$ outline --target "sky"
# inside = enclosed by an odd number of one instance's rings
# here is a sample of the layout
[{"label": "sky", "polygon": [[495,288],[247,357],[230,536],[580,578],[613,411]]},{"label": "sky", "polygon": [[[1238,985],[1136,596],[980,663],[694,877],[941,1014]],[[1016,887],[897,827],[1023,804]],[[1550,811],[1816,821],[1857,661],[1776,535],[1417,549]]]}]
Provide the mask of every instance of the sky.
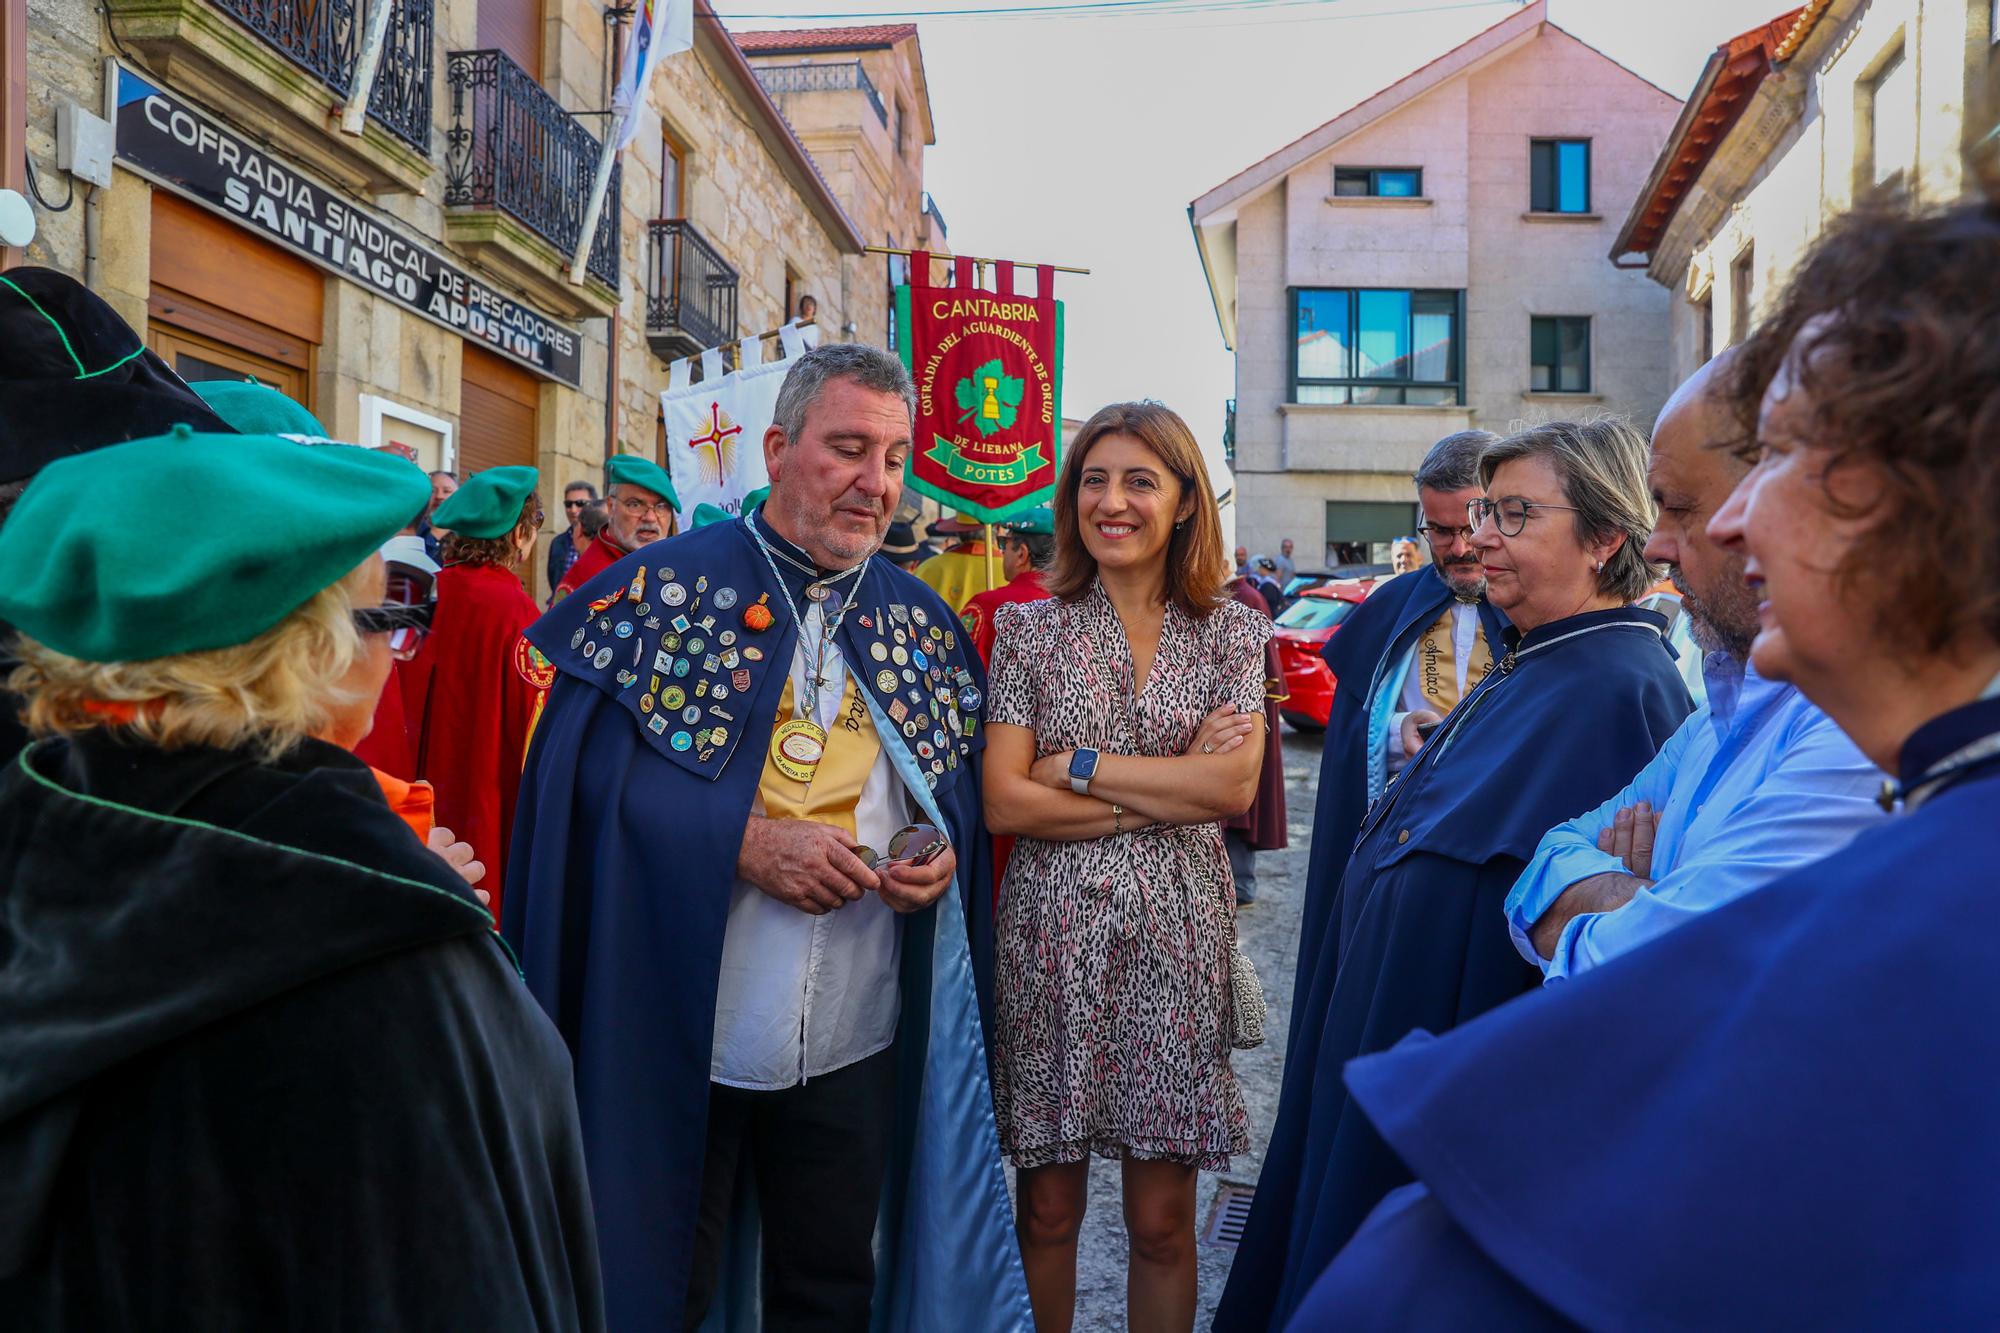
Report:
[{"label": "sky", "polygon": [[[1118,10],[1077,14],[1078,0],[708,0],[734,29],[916,20],[938,140],[925,155],[926,183],[944,217],[953,252],[1090,268],[1090,276],[1058,276],[1056,294],[1066,302],[1064,415],[1079,418],[1110,401],[1156,397],[1177,410],[1218,457],[1225,402],[1232,394],[1233,358],[1222,341],[1186,216],[1191,200],[1520,8],[1516,0],[1113,0]],[[1687,95],[1715,45],[1792,7],[1781,0],[1549,0],[1549,19],[1680,98]],[[947,15],[976,8],[1011,10],[1005,14]]]}]

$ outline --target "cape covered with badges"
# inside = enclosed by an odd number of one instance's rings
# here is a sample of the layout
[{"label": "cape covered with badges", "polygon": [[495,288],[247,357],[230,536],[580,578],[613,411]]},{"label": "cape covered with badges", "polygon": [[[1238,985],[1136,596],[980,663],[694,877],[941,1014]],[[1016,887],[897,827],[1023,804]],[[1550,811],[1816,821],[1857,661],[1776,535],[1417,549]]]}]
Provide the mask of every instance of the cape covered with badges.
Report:
[{"label": "cape covered with badges", "polygon": [[[503,921],[532,989],[571,1046],[599,1230],[611,1326],[657,1328],[681,1324],[704,1160],[712,1034],[723,933],[740,848],[797,638],[780,586],[741,519],[653,543],[585,583],[526,632],[559,673],[532,743],[516,821]],[[836,639],[896,771],[919,808],[957,847],[956,890],[904,921],[897,1139],[878,1225],[877,1329],[964,1327],[1032,1327],[994,1125],[985,1040],[991,993],[992,928],[988,846],[980,823],[977,716],[984,675],[943,602],[914,578],[878,560],[861,577]],[[728,1278],[710,1325],[751,1327],[753,1312],[731,1303]],[[749,1271],[740,1252],[725,1257],[725,1273]]]}]

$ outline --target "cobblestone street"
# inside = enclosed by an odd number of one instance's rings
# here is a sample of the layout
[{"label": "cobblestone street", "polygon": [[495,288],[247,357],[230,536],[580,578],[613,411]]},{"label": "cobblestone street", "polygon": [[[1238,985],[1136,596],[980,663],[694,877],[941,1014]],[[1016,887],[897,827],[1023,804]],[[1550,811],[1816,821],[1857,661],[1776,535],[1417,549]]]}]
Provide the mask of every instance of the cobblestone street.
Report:
[{"label": "cobblestone street", "polygon": [[[1256,1051],[1238,1052],[1233,1062],[1247,1102],[1252,1149],[1234,1160],[1227,1176],[1203,1172],[1198,1188],[1197,1231],[1206,1236],[1218,1193],[1225,1181],[1254,1182],[1277,1108],[1298,939],[1301,890],[1307,863],[1321,735],[1297,733],[1288,727],[1283,732],[1290,848],[1258,857],[1258,903],[1238,916],[1239,934],[1261,977],[1270,1009],[1266,1043]],[[1120,1209],[1119,1173],[1114,1163],[1099,1160],[1093,1166],[1089,1208],[1080,1245],[1076,1329],[1081,1333],[1118,1333],[1125,1329],[1126,1236]],[[1203,1243],[1200,1249],[1200,1305],[1195,1328],[1206,1330],[1225,1283],[1235,1250]]]}]

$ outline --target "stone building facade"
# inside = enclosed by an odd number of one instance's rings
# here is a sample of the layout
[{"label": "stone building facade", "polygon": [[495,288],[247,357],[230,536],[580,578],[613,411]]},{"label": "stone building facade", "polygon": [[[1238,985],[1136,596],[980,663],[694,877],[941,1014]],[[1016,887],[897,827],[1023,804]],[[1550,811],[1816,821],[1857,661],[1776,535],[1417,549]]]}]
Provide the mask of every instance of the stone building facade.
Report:
[{"label": "stone building facade", "polygon": [[1225,342],[1237,353],[1233,438],[1239,542],[1261,552],[1293,537],[1301,566],[1387,560],[1387,541],[1415,527],[1410,474],[1432,441],[1471,426],[1505,432],[1513,422],[1615,411],[1650,423],[1669,387],[1665,369],[1666,301],[1656,287],[1605,259],[1607,246],[1680,102],[1548,21],[1538,0],[1194,201],[1189,215]]},{"label": "stone building facade", "polygon": [[1880,191],[1928,204],[1952,202],[1973,187],[1976,173],[2000,174],[2000,3],[1990,0],[1814,0],[1728,39],[1712,55],[1613,246],[1614,260],[1641,265],[1671,295],[1671,372],[1677,381],[1742,337],[1828,220]]},{"label": "stone building facade", "polygon": [[[37,235],[0,261],[57,267],[90,283],[189,379],[256,376],[304,402],[339,439],[408,446],[425,465],[466,473],[505,462],[537,465],[552,521],[565,482],[601,479],[608,453],[663,450],[658,401],[672,358],[774,329],[786,316],[788,293],[813,290],[826,336],[883,340],[879,299],[856,301],[865,236],[718,20],[697,17],[695,49],[663,60],[595,236],[585,282],[567,281],[610,97],[620,30],[600,6],[575,0],[393,0],[385,49],[358,136],[341,129],[368,7],[362,0],[143,0],[0,0],[0,69],[17,70],[0,105],[0,149],[32,164]],[[80,125],[110,121],[117,157],[104,184],[88,184],[58,162],[56,125],[72,104]],[[17,168],[0,185],[29,185]],[[545,594],[537,561],[530,591]]]},{"label": "stone building facade", "polygon": [[[924,188],[924,148],[936,142],[917,24],[906,23],[822,29],[793,29],[741,34],[738,39],[763,83],[827,177],[833,191],[873,245],[948,253],[944,221]],[[871,256],[846,275],[845,303],[868,341],[893,348],[898,340],[890,292],[907,274],[903,263],[896,257]]]}]

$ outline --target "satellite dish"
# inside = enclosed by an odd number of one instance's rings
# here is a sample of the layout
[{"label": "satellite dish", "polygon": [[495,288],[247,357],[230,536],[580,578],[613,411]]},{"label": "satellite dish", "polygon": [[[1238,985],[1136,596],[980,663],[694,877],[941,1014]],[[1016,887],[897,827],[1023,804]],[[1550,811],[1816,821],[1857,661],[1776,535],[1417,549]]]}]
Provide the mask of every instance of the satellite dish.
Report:
[{"label": "satellite dish", "polygon": [[36,233],[36,223],[32,206],[22,194],[12,190],[0,189],[0,245],[12,247],[24,247],[31,243]]}]

